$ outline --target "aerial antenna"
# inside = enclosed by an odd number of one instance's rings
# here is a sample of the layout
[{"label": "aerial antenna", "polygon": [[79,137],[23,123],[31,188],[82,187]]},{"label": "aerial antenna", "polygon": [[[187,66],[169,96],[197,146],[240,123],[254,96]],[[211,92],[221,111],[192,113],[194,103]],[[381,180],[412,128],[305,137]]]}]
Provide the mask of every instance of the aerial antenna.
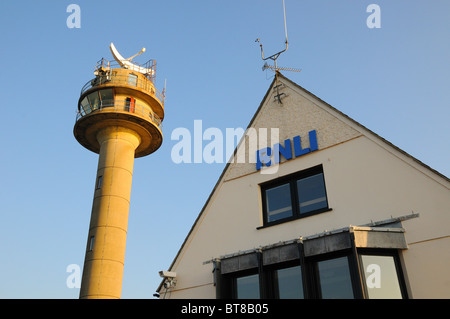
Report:
[{"label": "aerial antenna", "polygon": [[165,81],[165,82],[162,94],[163,96],[164,98],[165,96],[166,88],[167,80],[166,78]]},{"label": "aerial antenna", "polygon": [[260,46],[261,50],[261,56],[264,61],[269,60],[269,59],[274,61],[274,66],[269,65],[266,61],[262,69],[263,71],[267,69],[271,69],[271,70],[275,71],[276,85],[277,93],[276,97],[277,97],[280,104],[282,104],[281,100],[281,96],[283,93],[279,94],[278,75],[278,71],[281,70],[294,71],[299,72],[302,70],[298,69],[278,67],[277,62],[278,57],[284,52],[287,51],[288,47],[288,42],[287,29],[286,18],[285,1],[283,0],[284,27],[285,29],[285,48],[282,50],[268,57],[264,58],[263,46],[258,37],[254,42],[258,42]]}]

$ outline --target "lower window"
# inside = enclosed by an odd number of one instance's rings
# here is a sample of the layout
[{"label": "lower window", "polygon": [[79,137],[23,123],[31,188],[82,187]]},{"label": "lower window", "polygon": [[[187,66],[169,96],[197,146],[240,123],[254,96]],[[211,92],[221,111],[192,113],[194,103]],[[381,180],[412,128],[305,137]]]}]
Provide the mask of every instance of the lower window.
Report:
[{"label": "lower window", "polygon": [[400,268],[394,255],[383,255],[361,254],[360,257],[365,279],[365,285],[367,293],[367,297],[370,299],[401,299],[403,295],[399,278],[401,279]]},{"label": "lower window", "polygon": [[293,267],[283,268],[275,270],[274,277],[275,294],[275,298],[280,299],[302,299],[304,298],[302,278],[301,267],[299,266],[295,266]]},{"label": "lower window", "polygon": [[347,256],[325,260],[317,262],[317,275],[319,279],[319,284],[320,298],[325,299],[353,299],[354,297],[349,264]]},{"label": "lower window", "polygon": [[352,299],[357,298],[380,299],[408,298],[397,252],[376,249],[358,251],[355,256],[352,251],[342,251],[338,253],[332,253],[306,258],[300,265],[300,260],[292,260],[266,266],[261,266],[243,271],[228,273],[220,277],[221,285],[219,294],[221,298],[252,299]]},{"label": "lower window", "polygon": [[235,299],[260,299],[259,277],[258,273],[257,274],[239,277],[236,278],[235,289]]}]

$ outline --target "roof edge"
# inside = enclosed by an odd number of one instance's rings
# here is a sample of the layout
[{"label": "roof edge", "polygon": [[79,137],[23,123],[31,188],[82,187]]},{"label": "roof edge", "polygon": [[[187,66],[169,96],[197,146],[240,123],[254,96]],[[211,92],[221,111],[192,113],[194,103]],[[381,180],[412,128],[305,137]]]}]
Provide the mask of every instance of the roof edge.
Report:
[{"label": "roof edge", "polygon": [[[200,212],[194,222],[191,228],[185,238],[181,246],[169,267],[169,271],[171,270],[184,247],[188,239],[197,225],[197,223],[208,205],[213,195],[222,181],[231,163],[228,161],[223,170],[211,192],[208,197]],[[270,92],[276,80],[275,76],[259,105],[257,109],[249,123],[246,129],[250,128],[255,120],[260,111]],[[241,141],[240,140],[233,152],[233,158],[237,154],[237,150],[239,146]],[[163,286],[164,278],[158,287],[156,291],[159,292]]]}]

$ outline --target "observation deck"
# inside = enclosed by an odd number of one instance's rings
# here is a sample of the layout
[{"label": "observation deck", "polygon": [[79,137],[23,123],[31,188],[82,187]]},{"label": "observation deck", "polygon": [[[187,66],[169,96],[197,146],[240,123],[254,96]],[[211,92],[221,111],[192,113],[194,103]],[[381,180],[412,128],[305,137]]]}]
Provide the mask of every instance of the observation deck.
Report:
[{"label": "observation deck", "polygon": [[[97,63],[94,74],[95,78],[91,79],[82,87],[78,104],[74,134],[79,143],[91,151],[99,153],[100,146],[97,140],[97,133],[102,129],[108,126],[118,125],[132,130],[139,134],[141,142],[135,153],[135,157],[145,156],[157,150],[162,143],[162,122],[164,118],[164,93],[159,92],[154,86],[156,61],[152,60],[143,65],[133,62],[133,68],[125,68],[101,58]],[[138,72],[146,69],[146,73]]]}]

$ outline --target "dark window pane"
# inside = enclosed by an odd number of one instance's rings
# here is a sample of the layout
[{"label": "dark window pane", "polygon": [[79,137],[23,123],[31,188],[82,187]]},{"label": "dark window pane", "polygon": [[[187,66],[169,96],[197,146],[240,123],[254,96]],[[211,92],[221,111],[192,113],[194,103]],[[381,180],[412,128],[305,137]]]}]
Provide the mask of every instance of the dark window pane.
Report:
[{"label": "dark window pane", "polygon": [[402,297],[401,291],[396,269],[394,258],[393,256],[385,256],[361,255],[364,272],[369,299],[401,299]]},{"label": "dark window pane", "polygon": [[92,93],[87,96],[90,103],[92,109],[94,109],[94,110],[99,108],[100,103],[98,91]]},{"label": "dark window pane", "polygon": [[302,276],[301,269],[299,265],[294,267],[280,269],[276,271],[276,275],[278,282],[279,299],[303,299],[304,297],[303,293]]},{"label": "dark window pane", "polygon": [[90,107],[89,101],[88,101],[87,97],[84,97],[82,101],[81,102],[81,106],[84,112],[84,114],[89,114],[91,110]]},{"label": "dark window pane", "polygon": [[257,274],[248,276],[242,277],[240,277],[236,279],[236,298],[239,299],[259,299],[260,297],[259,286],[259,276],[260,275]]},{"label": "dark window pane", "polygon": [[271,222],[292,216],[292,209],[290,189],[290,184],[285,184],[280,186],[279,186],[266,190],[266,200],[267,218],[267,222]]},{"label": "dark window pane", "polygon": [[114,99],[113,95],[113,91],[114,90],[110,89],[99,90],[101,100],[104,107],[107,106],[113,106],[113,99]]},{"label": "dark window pane", "polygon": [[102,182],[103,176],[98,176],[96,189],[100,189],[102,186]]},{"label": "dark window pane", "polygon": [[313,211],[324,208],[327,208],[327,201],[324,182],[323,175],[322,173],[315,175],[301,179],[297,181],[297,186],[299,202],[300,214],[305,213]]},{"label": "dark window pane", "polygon": [[321,293],[323,299],[350,299],[354,297],[353,292],[349,268],[348,259],[347,257],[341,257],[339,258],[326,260],[318,262],[318,267],[320,282]]},{"label": "dark window pane", "polygon": [[92,251],[94,246],[94,241],[95,237],[93,236],[91,236],[89,242],[89,251]]}]

